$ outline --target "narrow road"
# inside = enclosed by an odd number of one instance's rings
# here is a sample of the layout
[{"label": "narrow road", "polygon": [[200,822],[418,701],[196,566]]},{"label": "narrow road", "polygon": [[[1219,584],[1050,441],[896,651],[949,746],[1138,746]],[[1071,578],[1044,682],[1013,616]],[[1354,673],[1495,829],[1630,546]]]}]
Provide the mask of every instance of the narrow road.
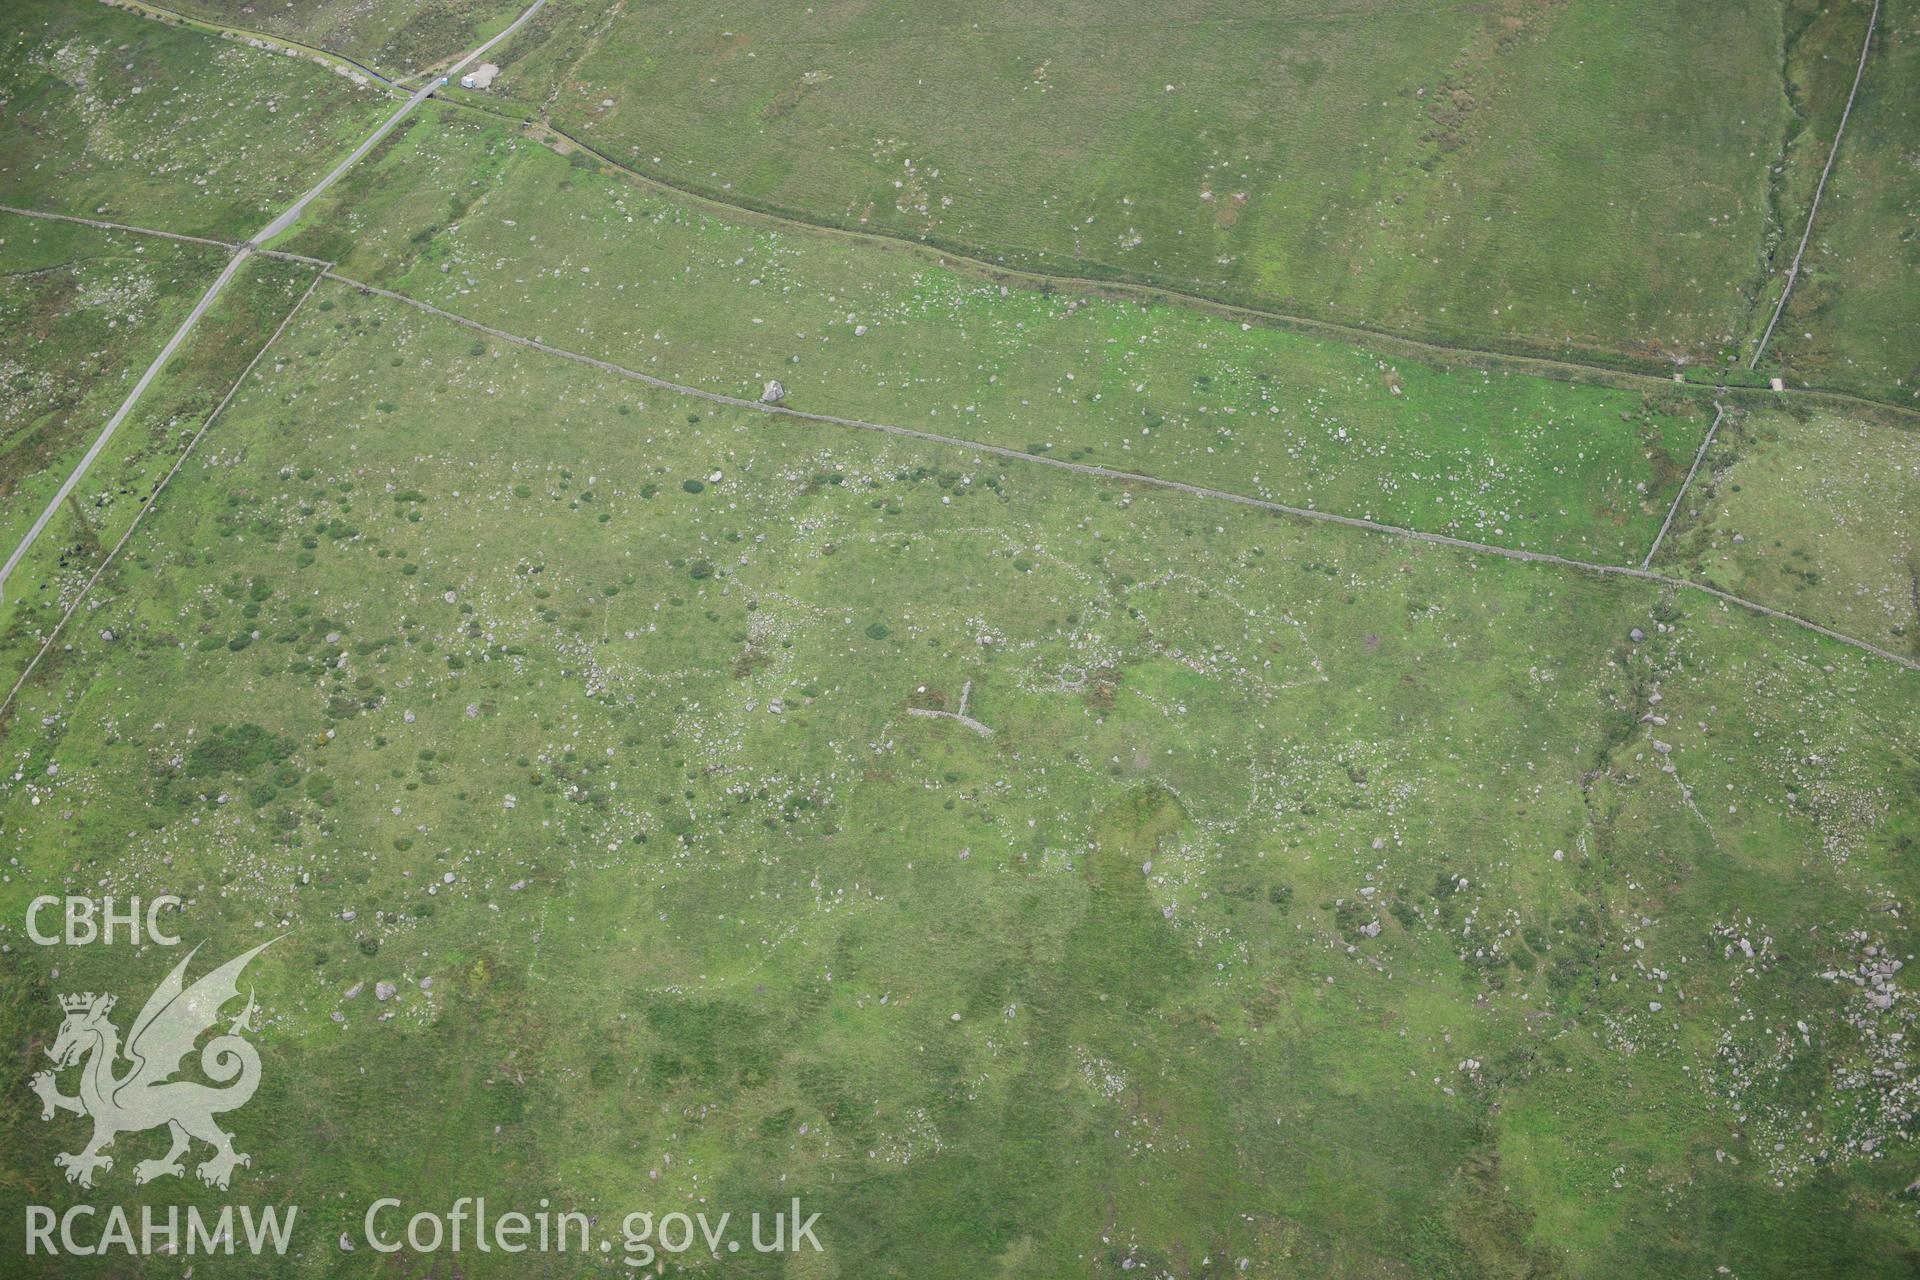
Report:
[{"label": "narrow road", "polygon": [[[94,586],[117,559],[159,500],[160,495],[181,469],[198,444],[250,377],[267,352],[275,345],[325,277],[325,270],[316,273],[303,294],[282,318],[272,335],[259,349],[153,490],[148,502],[139,508],[129,526],[79,590],[0,704],[0,722],[4,722],[8,710],[37,667],[85,602]],[[322,262],[323,269],[332,266]]]},{"label": "narrow road", "polygon": [[249,250],[243,249],[232,256],[227,265],[168,340],[159,354],[142,375],[85,454],[58,490],[0,570],[0,600],[4,600],[5,585],[15,568],[76,487],[145,391],[245,261]]},{"label": "narrow road", "polygon": [[503,30],[455,63],[442,79],[432,79],[408,99],[340,164],[239,248],[131,390],[90,447],[0,569],[0,602],[14,570],[75,489],[144,393],[238,271],[250,254],[296,222],[309,206],[440,86],[508,37],[544,6],[547,0],[537,0]]},{"label": "narrow road", "polygon": [[434,93],[440,85],[459,75],[462,71],[516,31],[546,4],[546,0],[535,0],[524,12],[503,30],[455,63],[440,78],[431,78],[348,157],[309,191],[248,242],[250,246],[256,247],[287,229],[303,214],[307,207],[351,167],[362,158],[423,101]]}]

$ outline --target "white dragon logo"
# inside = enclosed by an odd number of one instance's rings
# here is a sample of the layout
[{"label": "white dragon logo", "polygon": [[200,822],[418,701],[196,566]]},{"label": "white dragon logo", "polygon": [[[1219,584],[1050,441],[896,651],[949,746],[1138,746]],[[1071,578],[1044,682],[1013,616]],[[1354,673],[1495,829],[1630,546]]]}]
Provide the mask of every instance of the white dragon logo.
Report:
[{"label": "white dragon logo", "polygon": [[221,1007],[239,996],[237,980],[244,967],[273,941],[269,940],[186,986],[182,977],[198,946],[183,958],[144,1005],[129,1034],[124,1056],[132,1065],[123,1075],[114,1074],[120,1055],[118,1031],[108,1019],[116,998],[88,993],[60,998],[66,1016],[49,1054],[59,1070],[84,1062],[76,1098],[59,1094],[53,1070],[37,1072],[30,1083],[43,1102],[42,1120],[51,1120],[59,1110],[93,1118],[93,1137],[80,1152],[56,1154],[54,1161],[79,1187],[92,1188],[95,1171],[111,1170],[113,1159],[101,1152],[121,1134],[167,1125],[172,1143],[164,1157],[139,1161],[135,1168],[136,1184],[185,1172],[180,1160],[194,1138],[211,1145],[215,1153],[195,1170],[203,1183],[226,1190],[234,1167],[251,1163],[213,1119],[248,1102],[261,1080],[259,1053],[240,1034],[250,1030],[256,1006],[250,989],[245,1009],[200,1051],[200,1070],[222,1088],[174,1077],[201,1035],[217,1023]]}]

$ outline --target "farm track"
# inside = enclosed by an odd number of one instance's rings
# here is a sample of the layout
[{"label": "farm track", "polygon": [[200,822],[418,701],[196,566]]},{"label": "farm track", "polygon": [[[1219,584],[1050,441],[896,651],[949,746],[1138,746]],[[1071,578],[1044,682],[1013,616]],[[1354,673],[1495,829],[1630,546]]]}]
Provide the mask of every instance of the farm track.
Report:
[{"label": "farm track", "polygon": [[[1920,408],[1840,389],[1804,383],[1775,392],[1763,387],[1708,386],[1701,383],[1675,383],[1670,377],[1598,361],[1434,341],[1374,327],[1304,316],[1238,303],[1196,292],[1119,277],[1084,276],[1016,267],[972,255],[967,250],[901,234],[847,227],[785,209],[752,205],[636,169],[546,119],[543,113],[517,112],[448,97],[439,100],[449,108],[483,115],[517,127],[534,120],[542,131],[608,165],[639,185],[703,206],[734,220],[755,221],[821,237],[911,254],[945,267],[996,282],[1015,282],[1119,300],[1157,301],[1239,321],[1355,343],[1381,353],[1428,359],[1475,361],[1561,381],[1592,382],[1624,388],[1759,399],[1784,395],[1859,410],[1878,410],[1920,423]],[[389,87],[400,83],[343,54],[258,31],[189,18],[144,0],[122,0],[129,12],[153,11],[206,30],[273,42],[317,53],[367,72]]]},{"label": "farm track", "polygon": [[1610,564],[1489,544],[1274,501],[1145,474],[1028,453],[1021,450],[908,427],[791,408],[678,383],[492,326],[388,289],[377,287],[328,270],[323,277],[368,295],[382,297],[511,344],[574,362],[670,393],[775,417],[836,426],[915,440],[1122,483],[1164,489],[1263,510],[1290,517],[1528,563],[1551,565],[1591,574],[1632,578],[1702,593],[1764,617],[1785,622],[1886,659],[1911,670],[1920,671],[1920,662],[1798,616],[1714,587],[1635,566]]}]

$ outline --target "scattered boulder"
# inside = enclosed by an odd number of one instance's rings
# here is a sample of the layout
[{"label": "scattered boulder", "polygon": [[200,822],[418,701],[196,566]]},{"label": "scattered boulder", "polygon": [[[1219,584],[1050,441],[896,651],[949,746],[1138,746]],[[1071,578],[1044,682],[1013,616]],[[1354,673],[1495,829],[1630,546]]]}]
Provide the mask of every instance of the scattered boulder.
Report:
[{"label": "scattered boulder", "polygon": [[786,391],[783,384],[777,379],[770,379],[765,383],[761,397],[761,402],[765,404],[778,404],[784,401],[786,395]]}]

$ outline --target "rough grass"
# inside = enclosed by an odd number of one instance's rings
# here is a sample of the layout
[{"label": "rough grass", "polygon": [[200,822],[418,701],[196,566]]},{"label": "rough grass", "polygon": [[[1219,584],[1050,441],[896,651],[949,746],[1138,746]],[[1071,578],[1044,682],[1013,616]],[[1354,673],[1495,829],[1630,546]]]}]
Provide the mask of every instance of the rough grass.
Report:
[{"label": "rough grass", "polygon": [[309,63],[129,14],[95,3],[21,0],[8,4],[0,31],[0,190],[9,204],[234,239],[249,237],[316,180],[391,110],[389,98]]},{"label": "rough grass", "polygon": [[[1915,1261],[1912,1220],[1893,1199],[1918,1170],[1901,1134],[1913,1017],[1903,974],[1884,1013],[1848,980],[1869,945],[1905,955],[1912,937],[1882,902],[1911,895],[1916,745],[1906,672],[1697,597],[1358,535],[917,445],[716,413],[471,334],[397,305],[329,286],[166,496],[89,625],[54,655],[6,728],[4,921],[63,884],[186,895],[185,930],[219,954],[287,930],[257,965],[268,1087],[234,1126],[255,1157],[244,1194],[297,1204],[320,1253],[375,1194],[440,1206],[482,1177],[490,1199],[577,1205],[609,1221],[631,1208],[809,1203],[840,1275],[1089,1275],[1247,1265],[1250,1273],[1636,1275],[1728,1267],[1745,1276],[1903,1275]],[[116,948],[62,955],[17,945],[3,1018],[20,1044],[53,1029],[52,991],[153,982],[155,958]],[[5,1204],[68,1202],[44,1129],[19,1096],[4,1113]],[[903,709],[968,680],[992,739]],[[114,1183],[125,1204],[215,1194]],[[560,1256],[521,1272],[575,1274]]]},{"label": "rough grass", "polygon": [[132,385],[225,262],[219,249],[0,214],[0,329],[10,337],[0,361],[0,540],[10,552]]}]

